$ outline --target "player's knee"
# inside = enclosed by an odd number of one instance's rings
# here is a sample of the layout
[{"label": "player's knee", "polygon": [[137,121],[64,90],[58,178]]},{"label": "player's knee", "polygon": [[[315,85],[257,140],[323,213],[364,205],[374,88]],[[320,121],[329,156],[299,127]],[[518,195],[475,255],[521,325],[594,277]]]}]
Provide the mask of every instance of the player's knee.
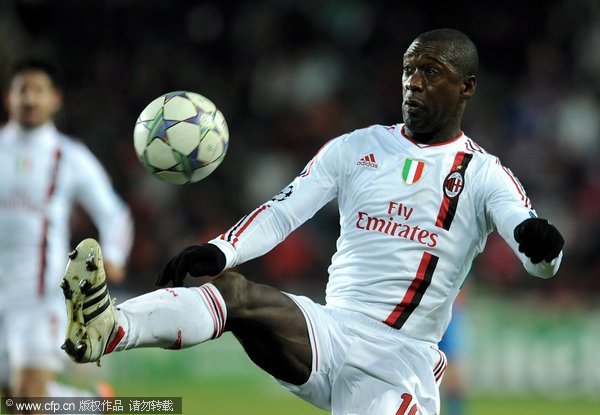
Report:
[{"label": "player's knee", "polygon": [[250,302],[249,296],[251,292],[250,287],[253,283],[248,280],[240,273],[228,271],[224,273],[212,281],[221,294],[226,304],[229,315],[238,314],[248,307]]}]

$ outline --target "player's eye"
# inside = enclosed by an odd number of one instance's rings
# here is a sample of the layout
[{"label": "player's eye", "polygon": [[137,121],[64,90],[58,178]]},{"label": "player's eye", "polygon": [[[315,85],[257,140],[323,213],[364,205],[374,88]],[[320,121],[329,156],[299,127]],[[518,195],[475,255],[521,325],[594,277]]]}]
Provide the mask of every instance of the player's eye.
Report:
[{"label": "player's eye", "polygon": [[429,75],[434,75],[439,73],[439,70],[437,68],[430,66],[425,68],[425,73]]},{"label": "player's eye", "polygon": [[403,69],[403,73],[406,75],[410,75],[413,71],[412,67],[411,67],[408,65],[404,65]]}]

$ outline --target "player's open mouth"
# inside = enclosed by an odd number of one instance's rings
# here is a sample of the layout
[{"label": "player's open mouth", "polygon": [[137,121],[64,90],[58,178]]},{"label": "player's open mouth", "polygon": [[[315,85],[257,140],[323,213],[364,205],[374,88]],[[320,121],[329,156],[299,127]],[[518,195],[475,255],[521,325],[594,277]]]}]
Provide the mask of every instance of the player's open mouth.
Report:
[{"label": "player's open mouth", "polygon": [[410,99],[403,101],[403,105],[408,113],[417,113],[423,111],[425,108],[423,104],[419,101],[411,99]]},{"label": "player's open mouth", "polygon": [[409,108],[419,108],[423,109],[424,107],[424,105],[419,101],[413,99],[409,99],[404,101],[404,105]]}]

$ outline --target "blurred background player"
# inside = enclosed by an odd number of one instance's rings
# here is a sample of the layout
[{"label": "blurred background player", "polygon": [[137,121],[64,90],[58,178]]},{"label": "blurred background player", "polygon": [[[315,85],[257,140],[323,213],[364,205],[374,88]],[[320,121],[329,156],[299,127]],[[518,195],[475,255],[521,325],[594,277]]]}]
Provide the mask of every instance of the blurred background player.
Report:
[{"label": "blurred background player", "polygon": [[91,217],[106,248],[107,275],[110,281],[119,282],[124,278],[126,261],[130,252],[133,225],[129,210],[113,189],[107,175],[98,161],[84,145],[58,131],[52,119],[61,107],[63,98],[57,68],[48,62],[32,59],[18,62],[11,71],[5,99],[9,120],[0,131],[0,379],[3,396],[37,397],[46,396],[73,396],[76,390],[63,387],[53,380],[66,362],[60,348],[65,316],[60,280],[67,260],[65,253],[69,250],[69,220],[75,204],[80,204]]}]

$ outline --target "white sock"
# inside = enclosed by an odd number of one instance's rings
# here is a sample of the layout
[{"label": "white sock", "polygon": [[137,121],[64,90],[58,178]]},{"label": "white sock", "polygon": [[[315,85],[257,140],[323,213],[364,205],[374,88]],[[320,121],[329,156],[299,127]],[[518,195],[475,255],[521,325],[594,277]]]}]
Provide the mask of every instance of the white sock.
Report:
[{"label": "white sock", "polygon": [[181,287],[161,289],[129,300],[117,306],[116,315],[116,332],[106,348],[105,354],[115,351],[144,347],[158,347],[172,349],[178,349],[192,346],[220,336],[223,332],[227,316],[226,305],[219,291],[213,284],[207,283],[200,287],[186,288]]}]

